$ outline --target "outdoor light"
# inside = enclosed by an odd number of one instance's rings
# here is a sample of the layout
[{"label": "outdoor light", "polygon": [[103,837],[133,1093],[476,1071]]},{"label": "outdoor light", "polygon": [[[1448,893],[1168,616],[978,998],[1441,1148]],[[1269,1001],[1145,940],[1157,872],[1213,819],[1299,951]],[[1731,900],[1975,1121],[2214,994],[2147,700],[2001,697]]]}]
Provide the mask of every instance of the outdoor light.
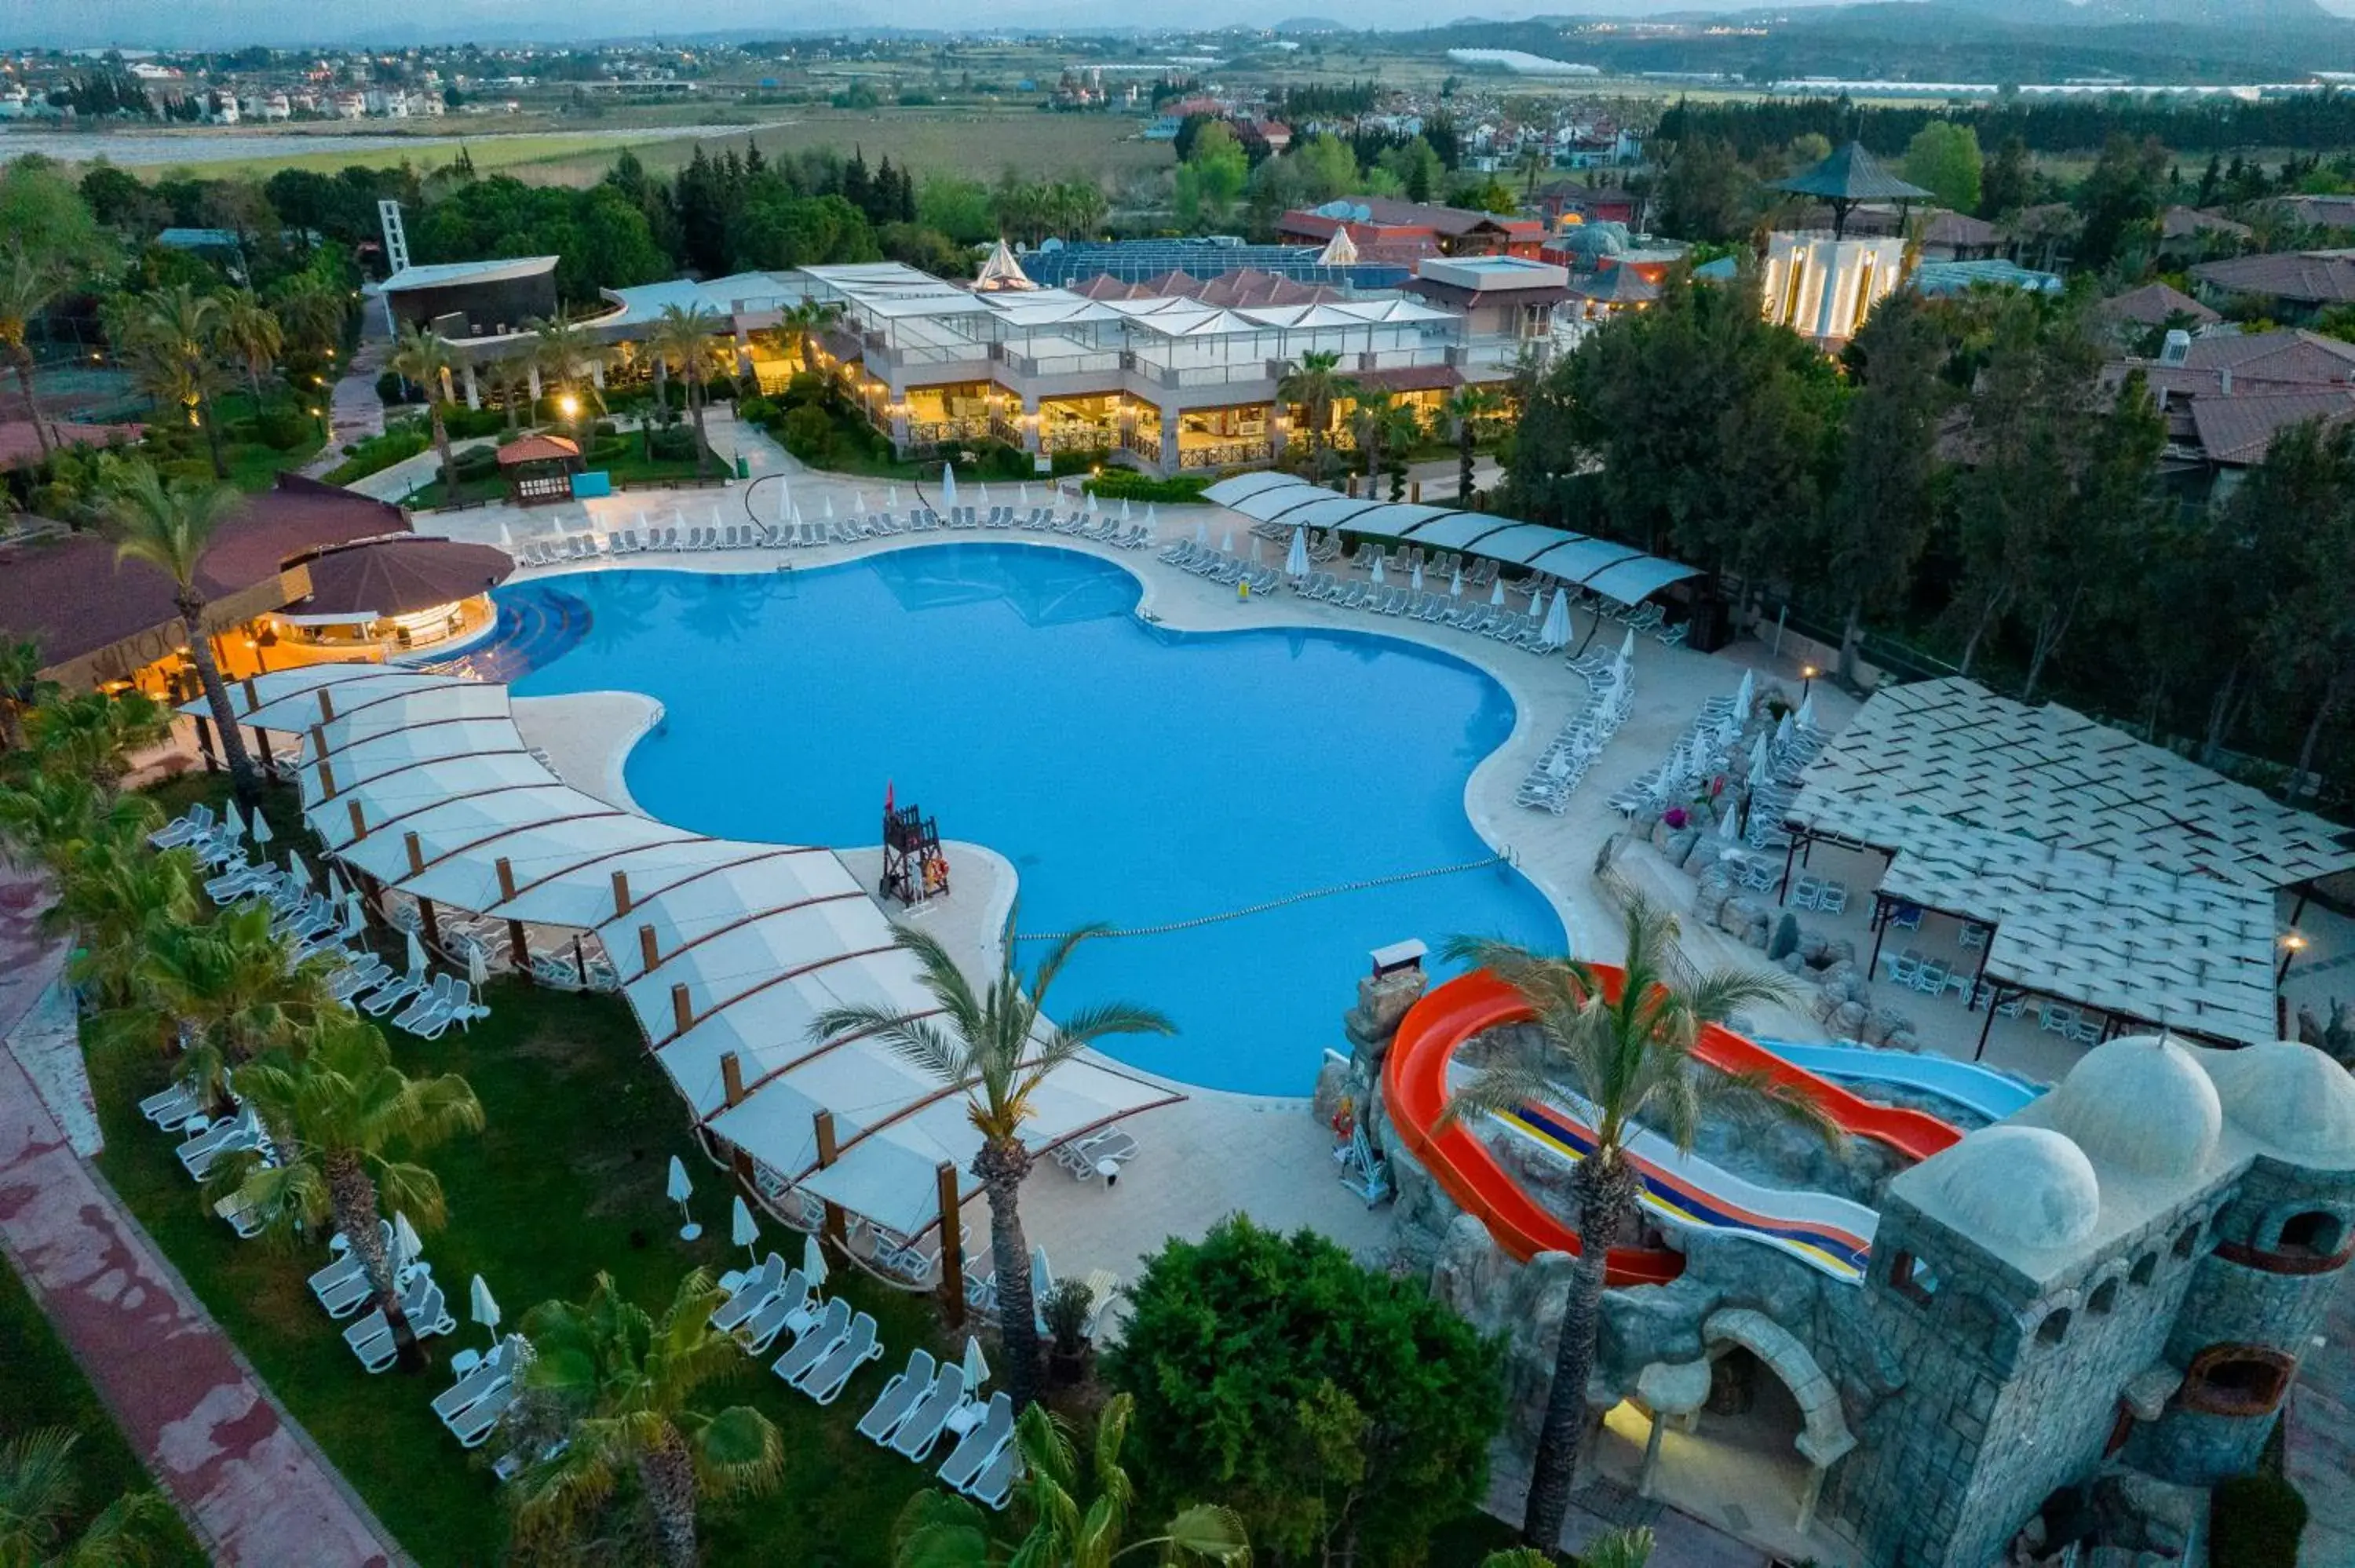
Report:
[{"label": "outdoor light", "polygon": [[2296,957],[2307,945],[2307,939],[2299,932],[2292,931],[2280,938],[2279,944],[2282,949],[2282,957],[2276,971],[2276,985],[2280,984]]},{"label": "outdoor light", "polygon": [[1803,683],[1802,700],[1806,701],[1813,680],[1819,673],[1817,667],[1810,663],[1802,667]]},{"label": "outdoor light", "polygon": [[572,394],[566,394],[559,398],[559,406],[560,410],[568,419],[576,416],[579,410],[579,401]]}]

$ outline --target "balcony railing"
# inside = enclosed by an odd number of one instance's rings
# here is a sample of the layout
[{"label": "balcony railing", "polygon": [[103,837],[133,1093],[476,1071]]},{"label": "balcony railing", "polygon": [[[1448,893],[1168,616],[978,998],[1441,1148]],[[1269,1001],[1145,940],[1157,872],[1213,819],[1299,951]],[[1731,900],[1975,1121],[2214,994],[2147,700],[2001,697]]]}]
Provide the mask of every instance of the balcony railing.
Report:
[{"label": "balcony railing", "polygon": [[1041,450],[1050,453],[1071,450],[1108,450],[1119,443],[1120,432],[1113,427],[1071,426],[1043,430],[1040,437]]},{"label": "balcony railing", "polygon": [[908,427],[907,444],[911,447],[931,447],[955,441],[987,440],[991,434],[991,421],[986,417],[936,421],[911,421]]},{"label": "balcony railing", "polygon": [[1273,448],[1267,440],[1232,441],[1180,449],[1179,464],[1182,469],[1211,469],[1243,466],[1273,461]]}]

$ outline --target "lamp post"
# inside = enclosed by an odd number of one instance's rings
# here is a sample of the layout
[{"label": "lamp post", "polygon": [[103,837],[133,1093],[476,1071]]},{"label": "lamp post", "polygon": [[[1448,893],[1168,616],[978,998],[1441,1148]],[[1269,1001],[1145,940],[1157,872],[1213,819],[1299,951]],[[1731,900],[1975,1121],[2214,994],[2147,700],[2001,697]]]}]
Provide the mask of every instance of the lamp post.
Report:
[{"label": "lamp post", "polygon": [[1817,667],[1811,664],[1802,666],[1803,685],[1802,692],[1802,703],[1806,703],[1813,681],[1820,673]]},{"label": "lamp post", "polygon": [[579,438],[578,418],[581,405],[578,397],[568,391],[559,397],[558,406],[568,425],[571,429],[576,443]]},{"label": "lamp post", "polygon": [[2301,933],[2292,929],[2279,939],[2281,953],[2275,974],[2276,998],[2276,1037],[2286,1038],[2288,1032],[2288,1012],[2286,994],[2282,988],[2287,973],[2296,957],[2307,946],[2307,940]]}]

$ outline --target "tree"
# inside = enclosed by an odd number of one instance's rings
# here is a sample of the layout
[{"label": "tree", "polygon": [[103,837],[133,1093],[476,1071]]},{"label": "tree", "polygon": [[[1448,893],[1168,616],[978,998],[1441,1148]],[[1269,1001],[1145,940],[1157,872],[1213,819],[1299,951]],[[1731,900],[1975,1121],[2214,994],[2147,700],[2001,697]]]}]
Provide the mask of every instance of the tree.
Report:
[{"label": "tree", "polygon": [[[1579,1568],[1646,1568],[1655,1546],[1655,1536],[1648,1527],[1636,1526],[1607,1531],[1579,1549],[1576,1560]],[[1555,1568],[1553,1555],[1525,1547],[1495,1552],[1483,1559],[1480,1568]]]},{"label": "tree", "polygon": [[1136,1400],[1132,1465],[1156,1502],[1216,1496],[1238,1511],[1254,1545],[1280,1562],[1419,1563],[1432,1531],[1477,1506],[1487,1491],[1487,1449],[1503,1419],[1500,1351],[1415,1283],[1361,1266],[1333,1241],[1306,1230],[1284,1237],[1238,1216],[1222,1221],[1199,1241],[1170,1240],[1148,1258],[1132,1290],[1129,1324],[1104,1361],[1106,1383]]},{"label": "tree", "polygon": [[584,330],[560,313],[529,323],[535,339],[529,352],[543,378],[578,398],[584,389],[588,395],[586,400],[602,408],[592,367],[603,363],[607,351]]},{"label": "tree", "polygon": [[1732,1076],[1700,1068],[1694,1056],[1705,1030],[1749,1006],[1786,1001],[1792,993],[1781,976],[1729,968],[1704,975],[1689,991],[1677,989],[1669,980],[1679,929],[1674,916],[1637,895],[1625,909],[1625,972],[1616,987],[1582,960],[1543,955],[1499,939],[1458,938],[1445,945],[1449,959],[1487,967],[1519,992],[1535,1012],[1534,1039],[1523,1052],[1484,1066],[1450,1097],[1444,1115],[1449,1119],[1502,1111],[1533,1099],[1558,1107],[1593,1127],[1595,1147],[1576,1165],[1571,1188],[1579,1238],[1521,1531],[1523,1543],[1550,1552],[1560,1541],[1585,1422],[1585,1392],[1594,1360],[1607,1255],[1635,1216],[1638,1178],[1628,1147],[1639,1122],[1689,1154],[1704,1119],[1713,1113],[1778,1112],[1835,1139],[1838,1133],[1810,1099],[1764,1076]]},{"label": "tree", "polygon": [[1456,500],[1459,505],[1468,504],[1475,492],[1476,447],[1482,421],[1498,410],[1501,403],[1495,394],[1484,387],[1466,385],[1449,396],[1443,406],[1446,418],[1452,422],[1459,455],[1459,488]]},{"label": "tree", "polygon": [[119,693],[92,692],[54,695],[32,708],[25,723],[27,747],[40,767],[92,781],[109,794],[116,792],[129,767],[129,754],[160,745],[169,736],[170,713],[144,694],[133,690]]},{"label": "tree", "polygon": [[215,1188],[227,1188],[270,1227],[314,1231],[330,1219],[358,1257],[393,1336],[402,1368],[414,1372],[425,1365],[379,1227],[384,1199],[422,1228],[437,1228],[447,1218],[442,1189],[433,1171],[394,1155],[423,1150],[457,1134],[481,1130],[485,1115],[469,1084],[456,1074],[413,1079],[393,1065],[385,1038],[372,1023],[337,1010],[323,1015],[298,1037],[232,1074],[233,1086],[264,1125],[277,1153],[274,1166],[250,1155],[236,1157]]},{"label": "tree", "polygon": [[1102,1040],[1122,1034],[1174,1033],[1173,1024],[1157,1012],[1121,1001],[1075,1008],[1058,1023],[1044,1012],[1050,988],[1082,942],[1107,928],[1087,925],[1049,940],[1047,952],[1028,978],[1018,969],[1018,922],[1009,911],[998,972],[978,994],[940,941],[922,930],[901,927],[896,944],[914,956],[934,1007],[913,1014],[869,1005],[847,1005],[823,1010],[808,1027],[813,1043],[856,1037],[872,1039],[965,1096],[968,1118],[982,1139],[970,1166],[988,1201],[1001,1330],[1007,1354],[1007,1386],[1018,1412],[1037,1398],[1039,1349],[1030,1283],[1029,1250],[1019,1216],[1019,1189],[1034,1158],[1019,1136],[1037,1093],[1054,1072]]},{"label": "tree", "polygon": [[1250,175],[1248,158],[1232,131],[1222,122],[1212,122],[1200,128],[1177,173],[1174,201],[1180,220],[1189,228],[1206,220],[1214,222],[1223,217],[1244,188]]},{"label": "tree", "polygon": [[64,279],[57,268],[19,243],[0,244],[0,353],[5,354],[15,372],[27,416],[33,425],[39,450],[46,456],[52,449],[51,434],[43,415],[35,387],[36,365],[28,345],[28,326],[61,289]]},{"label": "tree", "polygon": [[[1373,493],[1374,482],[1393,452],[1412,445],[1420,429],[1412,408],[1399,402],[1394,395],[1385,390],[1358,388],[1352,393],[1354,405],[1348,418],[1351,434],[1363,461],[1369,498]],[[1392,501],[1403,498],[1403,464],[1392,468]]]},{"label": "tree", "polygon": [[1312,205],[1321,205],[1355,191],[1359,184],[1359,172],[1356,155],[1348,143],[1329,132],[1319,132],[1306,138],[1289,154],[1286,161],[1295,164],[1302,178],[1305,198]]},{"label": "tree", "polygon": [[1353,395],[1356,386],[1337,370],[1341,357],[1337,352],[1313,350],[1304,353],[1295,366],[1279,380],[1278,401],[1300,410],[1299,423],[1308,445],[1312,477],[1321,477],[1321,458],[1329,444],[1335,407],[1340,398]]},{"label": "tree", "polygon": [[101,1010],[121,1009],[133,1003],[136,971],[152,946],[169,939],[168,932],[193,925],[198,918],[197,866],[186,850],[155,853],[146,845],[144,829],[134,827],[127,833],[107,834],[80,842],[63,868],[58,883],[58,900],[45,918],[50,925],[75,932],[80,948],[70,961],[70,978]]},{"label": "tree", "polygon": [[677,366],[686,379],[687,405],[693,420],[697,445],[697,471],[699,478],[707,471],[709,455],[705,437],[704,399],[711,335],[724,326],[718,313],[698,302],[690,307],[665,304],[650,334],[649,347],[662,364]]},{"label": "tree", "polygon": [[1104,1568],[1128,1553],[1157,1549],[1164,1563],[1205,1563],[1247,1568],[1252,1555],[1242,1521],[1231,1510],[1199,1503],[1182,1508],[1153,1536],[1124,1544],[1136,1488],[1120,1461],[1135,1404],[1131,1394],[1117,1393],[1098,1417],[1085,1470],[1064,1424],[1040,1405],[1031,1405],[1018,1417],[1013,1439],[1021,1457],[1020,1513],[1031,1525],[1017,1542],[994,1542],[988,1533],[989,1517],[965,1498],[936,1490],[919,1493],[902,1511],[894,1530],[893,1568],[991,1568],[1018,1563],[1024,1568]]},{"label": "tree", "polygon": [[261,412],[264,401],[261,378],[274,368],[284,345],[283,329],[278,317],[249,289],[240,289],[228,296],[222,307],[216,336],[220,346],[244,368],[257,417]]},{"label": "tree", "polygon": [[782,1438],[769,1418],[746,1404],[707,1413],[693,1403],[705,1389],[734,1379],[752,1365],[731,1337],[710,1327],[711,1313],[727,1298],[702,1269],[683,1277],[669,1307],[659,1319],[622,1297],[609,1274],[600,1273],[587,1302],[550,1300],[530,1309],[521,1326],[535,1353],[521,1375],[522,1385],[578,1411],[562,1452],[527,1469],[513,1485],[518,1530],[527,1535],[570,1534],[605,1508],[623,1473],[633,1476],[653,1520],[660,1560],[668,1568],[693,1568],[698,1562],[698,1500],[762,1492],[776,1484],[784,1458]]},{"label": "tree", "polygon": [[2033,170],[2030,151],[2023,138],[2017,134],[2006,138],[1998,150],[1994,160],[1984,167],[1977,216],[1992,220],[2014,215],[2030,204],[2033,187]]},{"label": "tree", "polygon": [[37,642],[29,639],[0,639],[0,751],[13,751],[24,745],[24,716],[48,692],[55,690],[55,683],[43,681],[39,673],[46,664]]},{"label": "tree", "polygon": [[1908,145],[1901,166],[1904,179],[1931,192],[1941,207],[1965,215],[1977,211],[1983,194],[1983,157],[1975,128],[1951,120],[1932,120],[1914,134]]},{"label": "tree", "polygon": [[36,855],[56,874],[68,873],[87,846],[101,843],[119,845],[140,842],[160,821],[160,814],[151,800],[133,794],[112,795],[88,778],[52,768],[38,768],[0,789],[0,831],[14,846]]},{"label": "tree", "polygon": [[439,336],[411,323],[403,324],[388,367],[404,380],[421,388],[426,396],[432,442],[438,455],[438,465],[445,492],[454,500],[455,477],[443,405],[449,392],[448,378],[453,361],[447,344]]},{"label": "tree", "polygon": [[69,1541],[66,1525],[78,1513],[78,1487],[72,1455],[80,1435],[59,1428],[37,1428],[0,1444],[0,1563],[14,1568],[133,1568],[176,1558],[171,1549],[178,1516],[160,1493],[149,1490],[129,1493],[108,1504]]},{"label": "tree", "polygon": [[319,274],[306,271],[282,281],[273,291],[271,306],[281,324],[282,339],[314,354],[323,354],[339,344],[347,316],[347,295]]},{"label": "tree", "polygon": [[1730,241],[1746,230],[1750,224],[1756,182],[1728,142],[1702,136],[1678,147],[1662,177],[1660,223],[1663,231],[1679,238],[1713,242]]},{"label": "tree", "polygon": [[221,1086],[234,1083],[235,1070],[344,1011],[326,988],[335,961],[321,955],[299,960],[272,929],[269,907],[257,903],[221,912],[208,923],[169,927],[149,944],[131,972],[135,1004],[109,1022],[110,1031],[149,1040],[176,1040],[180,1047],[178,1076],[214,1096]]},{"label": "tree", "polygon": [[227,480],[228,471],[211,401],[223,386],[218,353],[222,304],[217,296],[197,293],[186,284],[176,284],[129,302],[128,318],[116,334],[118,350],[143,387],[161,403],[178,405],[187,423],[204,430],[216,479]]},{"label": "tree", "polygon": [[138,560],[156,568],[171,581],[190,658],[204,691],[218,741],[229,768],[238,799],[250,810],[260,803],[259,779],[227,694],[205,621],[207,600],[200,574],[201,562],[218,533],[243,504],[242,496],[228,486],[176,478],[167,485],[150,464],[133,460],[114,470],[104,484],[102,504],[117,542],[117,561]]},{"label": "tree", "polygon": [[1857,390],[1848,402],[1840,478],[1824,510],[1821,561],[1826,589],[1838,598],[1844,615],[1838,673],[1852,683],[1864,615],[1891,608],[1913,583],[1914,569],[1929,535],[1935,502],[1937,420],[1945,399],[1938,376],[1945,358],[1944,336],[1918,297],[1909,291],[1892,296],[1877,307],[1849,345],[1849,359]]},{"label": "tree", "polygon": [[2121,134],[2111,135],[2094,165],[2077,193],[2074,205],[2084,219],[2073,259],[2081,270],[2098,272],[2133,253],[2147,257],[2155,246],[2166,151],[2154,136],[2138,143]]}]

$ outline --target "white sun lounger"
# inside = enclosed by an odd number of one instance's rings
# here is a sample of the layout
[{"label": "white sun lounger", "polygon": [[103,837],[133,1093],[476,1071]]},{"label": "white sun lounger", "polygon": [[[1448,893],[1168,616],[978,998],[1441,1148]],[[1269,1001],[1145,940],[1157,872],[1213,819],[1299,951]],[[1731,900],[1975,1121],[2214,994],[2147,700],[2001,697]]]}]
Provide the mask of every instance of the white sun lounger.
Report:
[{"label": "white sun lounger", "polygon": [[795,1385],[823,1406],[835,1402],[858,1367],[883,1355],[883,1347],[877,1341],[877,1324],[871,1316],[861,1311],[852,1321],[848,1335],[830,1348]]},{"label": "white sun lounger", "polygon": [[893,1451],[920,1463],[926,1461],[951,1415],[966,1403],[963,1366],[950,1363],[943,1368],[928,1393],[899,1425],[887,1444]]},{"label": "white sun lounger", "polygon": [[432,1402],[432,1412],[446,1425],[509,1381],[514,1373],[518,1336],[511,1335],[494,1347],[490,1353]]},{"label": "white sun lounger", "polygon": [[970,1497],[994,1510],[1002,1510],[1007,1501],[1015,1476],[1020,1467],[1019,1445],[1009,1442],[1001,1446],[968,1492]]},{"label": "white sun lounger", "polygon": [[937,1369],[936,1361],[929,1351],[918,1349],[911,1352],[907,1367],[893,1375],[858,1424],[858,1434],[879,1445],[888,1443],[900,1425],[932,1390]]},{"label": "white sun lounger", "polygon": [[216,824],[216,816],[208,803],[198,802],[192,806],[188,812],[150,835],[150,844],[159,850],[185,845],[210,834]]},{"label": "white sun lounger", "polygon": [[789,1330],[799,1336],[817,1316],[812,1302],[813,1291],[804,1272],[797,1266],[787,1275],[780,1288],[741,1322],[735,1334],[750,1355],[763,1354],[782,1331]]},{"label": "white sun lounger", "polygon": [[710,1322],[712,1329],[721,1332],[731,1332],[747,1320],[773,1298],[783,1285],[784,1263],[778,1254],[772,1252],[753,1276],[742,1282],[728,1299],[714,1310]]},{"label": "white sun lounger", "polygon": [[993,1394],[983,1419],[964,1434],[939,1471],[940,1479],[952,1489],[962,1491],[968,1489],[1013,1434],[1014,1412],[1010,1397],[1003,1392]]},{"label": "white sun lounger", "polygon": [[791,1349],[773,1365],[773,1372],[790,1385],[796,1385],[816,1364],[848,1337],[851,1317],[849,1306],[842,1298],[836,1298],[827,1303],[824,1316],[816,1325],[801,1335]]},{"label": "white sun lounger", "polygon": [[[345,1340],[368,1372],[381,1372],[398,1358],[396,1338],[383,1311],[377,1308],[345,1330]],[[415,1337],[421,1340],[453,1330],[456,1323],[447,1313],[442,1292],[429,1276],[419,1275],[403,1292],[400,1305]]]}]

